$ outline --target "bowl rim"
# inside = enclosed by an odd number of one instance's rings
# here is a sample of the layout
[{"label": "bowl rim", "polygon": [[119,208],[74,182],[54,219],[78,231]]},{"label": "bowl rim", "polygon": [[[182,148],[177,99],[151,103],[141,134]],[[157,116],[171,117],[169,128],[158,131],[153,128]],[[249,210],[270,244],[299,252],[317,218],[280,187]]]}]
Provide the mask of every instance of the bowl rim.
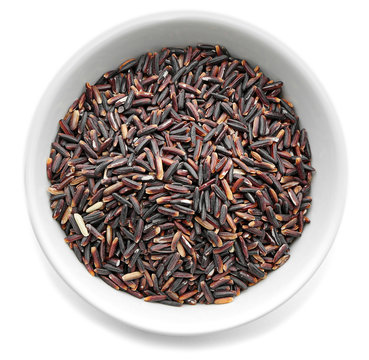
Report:
[{"label": "bowl rim", "polygon": [[[27,139],[25,143],[23,163],[25,192],[28,213],[32,228],[40,246],[52,267],[65,283],[87,302],[107,315],[128,325],[147,331],[168,335],[196,335],[212,333],[236,327],[255,321],[283,305],[292,297],[309,281],[319,268],[326,257],[333,244],[340,225],[344,210],[347,196],[348,166],[346,147],[346,143],[340,120],[329,96],[319,80],[304,60],[280,40],[261,28],[236,17],[225,16],[219,12],[215,12],[187,10],[188,11],[174,11],[156,12],[143,16],[136,17],[107,29],[80,47],[59,69],[52,78],[42,95],[35,109],[27,130]],[[104,307],[93,299],[87,298],[80,289],[76,288],[70,280],[56,264],[53,260],[54,255],[47,251],[45,244],[47,240],[41,234],[38,227],[43,225],[36,218],[37,209],[33,198],[31,182],[32,171],[30,167],[32,156],[32,143],[36,129],[32,126],[37,120],[37,115],[43,107],[43,101],[47,96],[48,91],[66,75],[69,69],[78,63],[102,43],[110,38],[126,32],[133,32],[143,26],[156,25],[166,21],[173,21],[174,19],[183,20],[202,20],[226,26],[237,27],[241,32],[248,33],[258,38],[268,47],[276,48],[278,45],[278,51],[288,55],[291,60],[298,68],[299,72],[308,73],[314,83],[314,90],[318,92],[326,106],[330,111],[330,118],[334,118],[336,124],[334,137],[340,138],[340,147],[336,147],[337,153],[341,160],[340,169],[340,176],[336,180],[341,191],[340,196],[342,201],[336,211],[335,224],[327,235],[324,250],[314,260],[314,270],[300,279],[299,285],[279,302],[259,313],[245,320],[242,316],[235,317],[231,324],[213,329],[183,329],[183,331],[168,331],[164,329],[157,329],[153,326],[143,325],[118,316]]]}]

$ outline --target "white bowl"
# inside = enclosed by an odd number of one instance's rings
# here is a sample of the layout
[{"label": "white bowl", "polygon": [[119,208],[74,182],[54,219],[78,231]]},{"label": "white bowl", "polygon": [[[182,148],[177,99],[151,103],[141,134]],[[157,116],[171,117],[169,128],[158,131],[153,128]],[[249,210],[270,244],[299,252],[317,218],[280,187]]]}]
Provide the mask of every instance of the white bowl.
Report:
[{"label": "white bowl", "polygon": [[[137,19],[109,30],[91,42],[71,58],[57,74],[43,95],[36,111],[30,127],[26,157],[26,186],[29,211],[34,231],[45,254],[59,275],[78,293],[87,301],[109,315],[133,326],[155,332],[180,335],[207,333],[229,328],[254,320],[279,306],[299,290],[315,272],[331,247],[340,222],[345,200],[347,172],[345,148],[342,132],[337,115],[319,82],[306,65],[292,52],[272,36],[239,20],[213,14],[201,13],[178,13],[161,14]],[[125,59],[137,56],[149,50],[160,49],[165,46],[184,46],[199,43],[218,43],[226,46],[232,55],[248,59],[251,63],[260,65],[263,71],[273,79],[285,81],[285,96],[293,102],[301,119],[301,123],[308,131],[313,157],[313,166],[317,169],[312,188],[313,205],[309,213],[311,224],[306,227],[301,237],[292,246],[290,259],[284,266],[269,275],[267,279],[238,296],[232,303],[225,305],[200,305],[177,308],[145,302],[122,292],[117,292],[98,279],[89,275],[63,240],[64,235],[57,222],[52,219],[49,206],[48,181],[46,176],[45,163],[58,126],[58,121],[72,102],[82,93],[84,82],[94,83],[102,73],[115,68]]]}]

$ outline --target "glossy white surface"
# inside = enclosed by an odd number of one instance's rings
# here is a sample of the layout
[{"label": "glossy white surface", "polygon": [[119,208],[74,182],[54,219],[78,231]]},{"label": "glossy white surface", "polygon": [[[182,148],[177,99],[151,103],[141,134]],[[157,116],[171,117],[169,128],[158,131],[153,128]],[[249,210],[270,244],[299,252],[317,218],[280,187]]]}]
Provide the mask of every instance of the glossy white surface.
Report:
[{"label": "glossy white surface", "polygon": [[[332,243],[341,218],[346,188],[346,158],[343,136],[336,113],[319,82],[312,73],[297,56],[272,36],[239,21],[203,13],[185,13],[181,12],[153,16],[136,20],[117,27],[103,34],[72,57],[58,73],[44,94],[34,116],[28,139],[26,159],[26,181],[28,205],[34,230],[45,253],[56,270],[68,284],[90,303],[113,317],[137,327],[156,332],[171,334],[197,334],[227,329],[253,320],[269,312],[284,302],[303,286],[322,262]],[[101,73],[114,68],[127,58],[139,55],[145,51],[159,49],[165,45],[181,46],[199,43],[220,43],[226,46],[233,55],[249,59],[251,63],[258,64],[272,79],[285,81],[285,96],[294,103],[301,119],[301,124],[308,129],[313,156],[313,165],[317,170],[313,184],[313,205],[309,215],[312,222],[305,230],[302,237],[292,247],[290,260],[280,269],[272,274],[264,281],[236,298],[233,303],[223,306],[186,306],[175,308],[146,303],[126,294],[112,290],[104,283],[90,276],[82,265],[77,262],[73,254],[64,243],[63,234],[50,214],[48,196],[45,190],[48,185],[45,173],[45,161],[48,155],[51,142],[56,132],[58,120],[72,101],[81,93],[85,81],[94,82]]]}]

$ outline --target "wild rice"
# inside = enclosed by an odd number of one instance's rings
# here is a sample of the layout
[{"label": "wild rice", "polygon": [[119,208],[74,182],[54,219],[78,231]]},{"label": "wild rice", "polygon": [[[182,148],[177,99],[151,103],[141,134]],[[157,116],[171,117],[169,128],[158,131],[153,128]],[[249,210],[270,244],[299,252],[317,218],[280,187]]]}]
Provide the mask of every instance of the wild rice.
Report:
[{"label": "wild rice", "polygon": [[202,44],[196,47],[168,48],[125,61],[115,70],[106,72],[95,85],[86,84],[85,92],[72,103],[60,124],[46,164],[52,214],[66,233],[65,241],[92,276],[98,276],[111,287],[147,301],[176,306],[184,304],[222,304],[231,302],[242,291],[266,278],[269,271],[277,269],[289,259],[291,243],[301,236],[305,224],[310,222],[306,215],[312,200],[309,194],[313,171],[310,146],[306,130],[299,128],[299,119],[293,106],[282,94],[283,82],[270,80],[257,65],[254,69],[247,61],[232,57],[223,46]]}]

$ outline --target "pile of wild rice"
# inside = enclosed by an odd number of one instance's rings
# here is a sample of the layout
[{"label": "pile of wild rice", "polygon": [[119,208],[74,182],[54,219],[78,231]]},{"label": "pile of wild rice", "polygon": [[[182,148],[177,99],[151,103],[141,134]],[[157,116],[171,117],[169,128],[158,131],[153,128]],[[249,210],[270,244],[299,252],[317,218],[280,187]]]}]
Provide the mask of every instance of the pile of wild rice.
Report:
[{"label": "pile of wild rice", "polygon": [[308,195],[312,178],[311,155],[306,129],[299,130],[299,121],[292,104],[281,96],[283,82],[270,80],[257,65],[254,69],[244,60],[233,58],[223,46],[199,45],[194,48],[167,48],[125,61],[118,69],[105,73],[95,85],[86,84],[86,90],[70,107],[60,125],[47,162],[47,175],[51,183],[49,190],[53,215],[67,235],[65,241],[91,274],[99,277],[113,288],[123,290],[136,297],[172,305],[204,303],[228,303],[243,290],[266,278],[268,272],[277,269],[288,260],[290,245],[302,233],[311,199]]}]

